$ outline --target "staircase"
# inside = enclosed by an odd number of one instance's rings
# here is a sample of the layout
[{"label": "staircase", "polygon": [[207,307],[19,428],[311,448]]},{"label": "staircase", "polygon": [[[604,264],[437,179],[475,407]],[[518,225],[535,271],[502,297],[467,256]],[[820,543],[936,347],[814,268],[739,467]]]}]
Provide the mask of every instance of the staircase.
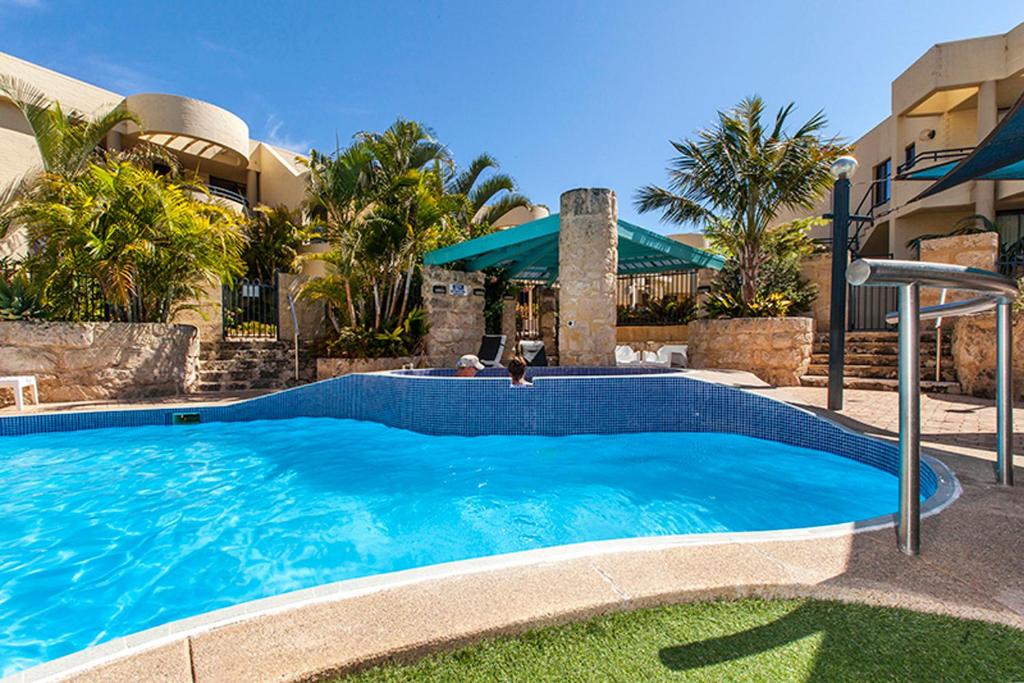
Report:
[{"label": "staircase", "polygon": [[300,346],[300,381],[294,380],[294,353],[292,343],[269,339],[226,339],[215,343],[201,345],[198,367],[198,380],[193,390],[199,392],[232,392],[274,389],[282,389],[315,379],[315,367],[309,354]]},{"label": "staircase", "polygon": [[[854,389],[898,391],[898,338],[896,332],[882,331],[867,332],[846,332],[844,387]],[[951,332],[943,331],[939,381],[935,378],[936,358],[936,331],[922,331],[920,344],[921,366],[921,391],[929,393],[960,393],[960,387],[956,374],[951,353]],[[829,339],[827,334],[819,334],[815,337],[810,368],[801,380],[802,386],[827,387]]]}]

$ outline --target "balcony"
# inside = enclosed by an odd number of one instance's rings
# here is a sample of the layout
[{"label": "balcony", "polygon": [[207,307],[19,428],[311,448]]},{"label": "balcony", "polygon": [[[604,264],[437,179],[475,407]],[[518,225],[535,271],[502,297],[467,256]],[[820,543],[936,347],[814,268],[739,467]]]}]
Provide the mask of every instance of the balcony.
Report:
[{"label": "balcony", "polygon": [[237,168],[244,168],[248,165],[249,145],[249,127],[235,114],[214,105],[195,99],[171,95],[149,93],[129,96],[126,100],[127,109],[136,114],[142,122],[142,131],[138,132],[138,138],[160,145],[182,155],[187,155]]}]

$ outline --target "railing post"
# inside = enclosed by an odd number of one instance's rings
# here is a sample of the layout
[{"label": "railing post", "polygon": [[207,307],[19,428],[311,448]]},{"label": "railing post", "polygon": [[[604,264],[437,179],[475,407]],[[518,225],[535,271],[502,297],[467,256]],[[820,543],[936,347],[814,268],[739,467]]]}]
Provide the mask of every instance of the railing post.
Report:
[{"label": "railing post", "polygon": [[897,526],[898,546],[902,553],[909,555],[918,555],[920,550],[920,390],[919,325],[919,285],[915,283],[899,285],[898,363],[899,367],[899,447],[900,453],[899,504]]},{"label": "railing post", "polygon": [[832,249],[828,378],[827,404],[829,410],[840,411],[843,407],[845,336],[847,325],[847,269],[849,230],[849,211],[850,179],[844,176],[836,179],[833,189],[832,224]]},{"label": "railing post", "polygon": [[997,338],[996,363],[997,445],[996,480],[998,485],[1013,486],[1013,415],[1012,344],[1013,323],[1012,318],[1012,302],[1005,298],[1000,298],[996,307],[996,334]]}]

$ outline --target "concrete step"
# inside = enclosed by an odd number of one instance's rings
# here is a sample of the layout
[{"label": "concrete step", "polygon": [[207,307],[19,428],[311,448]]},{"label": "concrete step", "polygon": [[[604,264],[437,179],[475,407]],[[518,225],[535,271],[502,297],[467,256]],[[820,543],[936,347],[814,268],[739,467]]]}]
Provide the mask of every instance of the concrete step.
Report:
[{"label": "concrete step", "polygon": [[[845,388],[856,389],[890,391],[898,391],[898,380],[846,376],[843,383]],[[929,380],[921,380],[921,389],[923,393],[957,394],[961,393],[961,388],[958,382],[948,381],[937,382]],[[811,387],[828,387],[828,376],[804,375],[801,379],[801,385]]]}]

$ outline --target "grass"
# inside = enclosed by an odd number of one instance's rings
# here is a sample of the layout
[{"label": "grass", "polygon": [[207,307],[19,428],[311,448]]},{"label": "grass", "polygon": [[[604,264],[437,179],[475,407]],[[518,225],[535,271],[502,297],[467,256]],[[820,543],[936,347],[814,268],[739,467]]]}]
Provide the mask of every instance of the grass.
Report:
[{"label": "grass", "polygon": [[585,622],[542,629],[519,636],[489,640],[450,652],[429,656],[409,665],[387,663],[335,681],[368,683],[410,681],[531,681],[873,681],[1024,681],[1024,631],[986,623],[907,611],[813,600],[743,601],[676,605],[605,616]]}]

